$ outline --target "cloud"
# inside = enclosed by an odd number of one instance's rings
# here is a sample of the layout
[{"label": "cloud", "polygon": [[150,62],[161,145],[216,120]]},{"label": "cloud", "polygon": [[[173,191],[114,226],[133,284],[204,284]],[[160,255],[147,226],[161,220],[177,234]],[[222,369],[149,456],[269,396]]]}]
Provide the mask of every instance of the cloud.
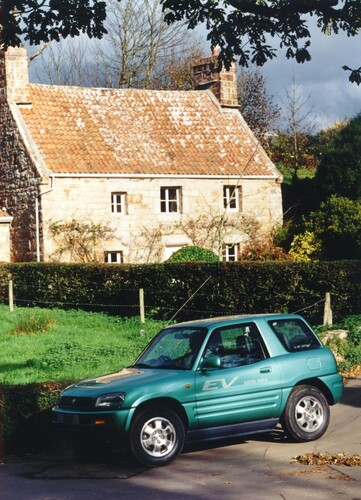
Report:
[{"label": "cloud", "polygon": [[287,60],[281,51],[276,59],[265,64],[263,72],[266,79],[269,93],[279,100],[285,95],[285,89],[290,86],[293,76],[299,85],[299,89],[304,99],[310,97],[310,101],[313,105],[318,126],[324,128],[337,120],[342,120],[346,117],[351,117],[361,112],[361,86],[349,82],[348,78],[349,74],[341,68],[346,64],[354,69],[361,66],[361,35],[349,37],[342,33],[337,35],[325,36],[314,28],[312,34],[310,53],[312,57],[312,61],[297,65],[295,61]]}]

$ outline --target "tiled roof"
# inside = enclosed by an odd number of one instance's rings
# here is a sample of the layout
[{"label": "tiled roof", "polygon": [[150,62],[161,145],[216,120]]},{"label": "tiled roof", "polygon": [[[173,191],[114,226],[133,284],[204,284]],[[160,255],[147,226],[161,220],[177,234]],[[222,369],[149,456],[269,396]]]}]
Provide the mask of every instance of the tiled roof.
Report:
[{"label": "tiled roof", "polygon": [[161,91],[88,88],[42,85],[30,85],[32,108],[20,108],[24,120],[44,159],[47,168],[53,173],[94,174],[152,174],[175,175],[239,175],[276,176],[280,175],[238,117],[234,114],[222,112],[207,91]]},{"label": "tiled roof", "polygon": [[5,219],[12,218],[6,211],[2,210],[0,210],[0,219]]}]

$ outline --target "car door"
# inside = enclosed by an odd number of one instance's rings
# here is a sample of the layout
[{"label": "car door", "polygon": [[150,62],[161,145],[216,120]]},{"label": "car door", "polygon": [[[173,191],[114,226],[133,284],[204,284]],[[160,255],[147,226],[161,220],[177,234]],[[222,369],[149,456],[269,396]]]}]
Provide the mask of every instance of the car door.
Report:
[{"label": "car door", "polygon": [[219,368],[203,369],[198,369],[196,373],[196,413],[200,427],[211,427],[272,418],[279,416],[282,392],[280,370],[277,361],[269,358],[260,334],[254,323],[242,323],[235,325],[219,328],[212,333],[203,354],[203,361],[211,356],[219,356],[221,362]]}]

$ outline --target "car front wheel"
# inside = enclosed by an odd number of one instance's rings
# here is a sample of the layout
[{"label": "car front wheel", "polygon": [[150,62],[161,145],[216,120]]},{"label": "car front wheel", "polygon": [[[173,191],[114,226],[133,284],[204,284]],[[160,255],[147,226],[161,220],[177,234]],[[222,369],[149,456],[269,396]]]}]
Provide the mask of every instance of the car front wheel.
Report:
[{"label": "car front wheel", "polygon": [[133,455],[141,464],[151,467],[166,465],[176,458],[182,450],[185,439],[185,429],[182,421],[178,415],[174,411],[164,408],[146,410],[137,416],[131,428],[130,435],[130,445]]},{"label": "car front wheel", "polygon": [[321,391],[313,386],[301,385],[294,388],[289,397],[283,414],[281,420],[282,425],[286,433],[292,438],[300,442],[316,440],[322,436],[328,428],[330,417],[329,405],[325,397]]}]

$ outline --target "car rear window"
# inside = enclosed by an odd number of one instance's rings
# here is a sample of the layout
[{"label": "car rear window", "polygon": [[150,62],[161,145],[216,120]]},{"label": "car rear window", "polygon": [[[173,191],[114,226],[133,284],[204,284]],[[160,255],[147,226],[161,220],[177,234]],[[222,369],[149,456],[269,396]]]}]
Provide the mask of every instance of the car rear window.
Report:
[{"label": "car rear window", "polygon": [[286,319],[272,320],[268,322],[277,337],[288,352],[298,352],[321,347],[321,343],[309,327],[300,319],[295,318],[293,319]]}]

